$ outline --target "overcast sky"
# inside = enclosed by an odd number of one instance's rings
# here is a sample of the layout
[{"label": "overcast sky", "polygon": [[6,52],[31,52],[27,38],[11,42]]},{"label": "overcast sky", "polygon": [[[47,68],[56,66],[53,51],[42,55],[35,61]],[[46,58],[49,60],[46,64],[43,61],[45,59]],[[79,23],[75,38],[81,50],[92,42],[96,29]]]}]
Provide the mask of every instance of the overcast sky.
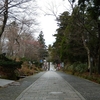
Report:
[{"label": "overcast sky", "polygon": [[39,7],[39,18],[38,19],[40,20],[38,20],[40,24],[41,31],[43,31],[44,36],[46,45],[48,46],[50,44],[54,44],[52,43],[56,40],[55,39],[52,35],[56,33],[57,26],[57,22],[55,21],[56,17],[52,15],[50,14],[52,14],[51,10],[55,12],[57,16],[67,10],[68,11],[70,11],[70,6],[68,2],[68,0],[37,0],[37,3]]}]

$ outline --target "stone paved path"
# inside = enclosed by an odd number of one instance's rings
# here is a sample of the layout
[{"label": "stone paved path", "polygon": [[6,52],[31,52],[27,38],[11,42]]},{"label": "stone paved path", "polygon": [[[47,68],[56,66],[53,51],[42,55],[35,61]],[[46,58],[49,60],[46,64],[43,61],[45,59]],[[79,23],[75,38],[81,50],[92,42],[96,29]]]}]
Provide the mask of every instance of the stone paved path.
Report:
[{"label": "stone paved path", "polygon": [[43,75],[31,85],[19,95],[16,99],[17,100],[85,100],[81,95],[81,94],[74,89],[70,84],[59,75],[56,72],[52,71],[48,71]]},{"label": "stone paved path", "polygon": [[[27,88],[32,84],[40,77],[46,72],[41,72],[36,74],[35,74],[31,76],[27,76],[27,77],[14,82],[14,83],[0,88],[0,100],[14,100]],[[17,81],[17,85],[16,83]]]}]

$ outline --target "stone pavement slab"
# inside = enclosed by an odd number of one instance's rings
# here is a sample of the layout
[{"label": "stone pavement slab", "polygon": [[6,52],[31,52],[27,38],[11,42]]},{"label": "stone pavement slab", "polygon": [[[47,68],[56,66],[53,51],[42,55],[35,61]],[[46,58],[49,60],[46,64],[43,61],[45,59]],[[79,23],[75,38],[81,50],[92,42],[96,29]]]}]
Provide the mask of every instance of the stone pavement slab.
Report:
[{"label": "stone pavement slab", "polygon": [[60,76],[64,78],[73,88],[74,86],[74,89],[78,91],[86,100],[100,100],[100,84],[98,84],[96,83],[83,78],[72,75],[67,74],[62,72],[57,72]]},{"label": "stone pavement slab", "polygon": [[2,79],[1,79],[0,80],[0,87],[3,87],[15,81],[12,80]]},{"label": "stone pavement slab", "polygon": [[17,100],[85,100],[80,93],[75,90],[68,82],[55,72],[53,71],[48,71],[43,75],[31,85],[20,94],[16,99]]}]

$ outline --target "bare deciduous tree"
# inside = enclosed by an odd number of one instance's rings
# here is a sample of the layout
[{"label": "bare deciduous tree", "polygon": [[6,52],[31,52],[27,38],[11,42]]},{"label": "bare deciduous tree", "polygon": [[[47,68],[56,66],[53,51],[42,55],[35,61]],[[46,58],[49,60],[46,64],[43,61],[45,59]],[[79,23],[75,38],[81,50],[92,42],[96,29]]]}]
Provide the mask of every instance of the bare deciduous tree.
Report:
[{"label": "bare deciduous tree", "polygon": [[[31,14],[32,14],[36,15],[35,11],[36,5],[35,0],[0,0],[0,42],[1,40],[2,35],[4,32],[5,28],[7,24],[8,22],[8,24],[16,20],[20,22],[23,18],[24,15],[26,20],[30,20],[31,23],[29,24],[28,22],[30,21],[24,21],[24,24],[28,25],[27,26],[34,23],[35,24],[36,24],[35,20],[33,16],[31,18]],[[1,51],[1,41],[0,43],[0,53]],[[30,14],[30,18],[28,17]]]},{"label": "bare deciduous tree", "polygon": [[1,26],[0,24],[1,28],[0,29],[0,37],[1,37],[4,31],[4,29],[8,19],[8,17],[15,17],[17,20],[17,17],[13,15],[15,14],[13,13],[17,13],[15,15],[19,13],[21,14],[21,12],[28,12],[26,11],[27,9],[28,3],[33,0],[27,0],[29,1],[25,0],[1,0],[0,3],[0,19],[3,19],[1,20],[0,21]]}]

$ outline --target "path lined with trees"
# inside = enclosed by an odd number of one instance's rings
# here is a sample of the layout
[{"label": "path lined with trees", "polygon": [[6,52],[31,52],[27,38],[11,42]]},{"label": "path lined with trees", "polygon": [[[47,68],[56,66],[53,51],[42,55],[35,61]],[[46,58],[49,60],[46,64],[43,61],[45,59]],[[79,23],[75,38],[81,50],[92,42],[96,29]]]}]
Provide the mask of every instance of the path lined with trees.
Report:
[{"label": "path lined with trees", "polygon": [[[95,77],[93,76],[94,80],[98,80],[100,84],[100,79],[98,78],[100,74],[100,4],[99,0],[78,0],[78,4],[74,5],[76,0],[68,0],[72,8],[72,12],[66,11],[61,14],[58,16],[55,15],[55,12],[51,11],[54,15],[56,19],[58,26],[57,33],[53,35],[56,39],[56,41],[52,44],[54,45],[49,45],[48,50],[45,44],[45,41],[43,32],[41,31],[38,37],[38,39],[35,39],[34,32],[36,30],[35,25],[37,25],[36,18],[35,20],[37,14],[36,9],[36,2],[31,0],[22,0],[18,1],[14,0],[1,0],[0,3],[0,53],[2,57],[2,53],[6,53],[6,57],[16,62],[19,61],[27,61],[29,64],[29,60],[33,65],[40,67],[42,66],[43,60],[46,56],[48,60],[53,62],[56,63],[64,62],[65,68],[62,70],[67,71],[71,71],[73,75],[75,73],[79,75],[84,73],[86,74],[84,77],[88,76],[87,74],[89,74],[89,78],[91,78],[90,76],[94,75],[95,73]],[[6,62],[7,61],[4,61],[1,56],[0,61],[4,63],[4,67]],[[32,17],[26,17],[30,14],[32,14]],[[34,5],[30,6],[27,5],[31,3]],[[31,71],[31,67],[26,64]],[[7,68],[10,68],[10,65],[8,64]],[[3,67],[1,66],[0,65],[1,70]]]}]

